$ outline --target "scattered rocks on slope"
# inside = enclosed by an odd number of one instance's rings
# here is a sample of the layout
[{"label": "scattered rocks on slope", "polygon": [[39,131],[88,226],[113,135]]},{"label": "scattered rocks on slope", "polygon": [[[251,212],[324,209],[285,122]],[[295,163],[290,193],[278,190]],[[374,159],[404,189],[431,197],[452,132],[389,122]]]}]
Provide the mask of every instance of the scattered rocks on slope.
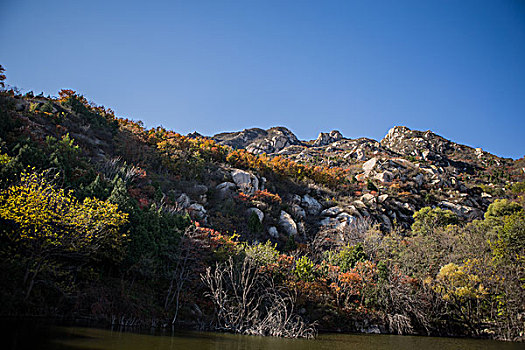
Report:
[{"label": "scattered rocks on slope", "polygon": [[336,206],[325,209],[321,212],[321,216],[334,217],[336,216],[344,210],[340,207]]},{"label": "scattered rocks on slope", "polygon": [[[496,157],[480,149],[476,149],[454,143],[430,131],[411,130],[406,127],[393,127],[381,142],[365,138],[355,139],[347,139],[335,130],[329,133],[321,133],[314,142],[301,142],[287,128],[252,129],[222,137],[223,141],[231,144],[233,140],[246,149],[255,153],[279,154],[295,161],[330,167],[342,167],[350,170],[361,189],[359,194],[342,201],[349,204],[337,206],[332,202],[330,207],[324,210],[319,198],[327,199],[327,194],[315,193],[315,199],[310,190],[303,196],[290,194],[285,200],[289,208],[286,214],[295,220],[295,231],[300,232],[300,225],[305,225],[305,232],[314,232],[308,225],[322,221],[325,226],[340,228],[344,226],[338,216],[343,213],[355,217],[363,217],[381,225],[383,229],[390,230],[395,220],[402,227],[409,228],[413,220],[412,213],[425,206],[440,206],[455,212],[464,219],[479,217],[493,199],[485,192],[471,193],[472,186],[465,183],[465,178],[461,174],[484,162],[486,167],[499,166],[504,159]],[[240,172],[233,180],[241,191],[251,194],[257,189],[256,177],[248,172]],[[232,185],[222,185],[221,189],[226,196]],[[368,181],[373,183],[378,193],[373,193]],[[466,161],[475,163],[470,165]]]},{"label": "scattered rocks on slope", "polygon": [[293,216],[298,219],[305,219],[306,217],[306,211],[299,205],[294,203],[294,204],[291,205],[291,211]]},{"label": "scattered rocks on slope", "polygon": [[327,228],[335,229],[339,230],[343,230],[351,225],[355,222],[356,218],[353,216],[345,212],[341,212],[335,217],[326,217],[324,218],[319,222],[320,226]]},{"label": "scattered rocks on slope", "polygon": [[374,176],[374,179],[384,183],[392,181],[394,177],[393,173],[389,171],[385,171],[380,173],[379,173]]},{"label": "scattered rocks on slope", "polygon": [[[366,156],[365,152],[361,149],[356,149],[355,152],[356,160],[361,161],[366,161]],[[352,154],[351,152],[350,154]]]},{"label": "scattered rocks on slope", "polygon": [[449,202],[447,201],[442,201],[438,204],[441,208],[450,210],[460,217],[466,218],[470,220],[475,219],[480,219],[483,217],[483,213],[481,210],[467,206]]},{"label": "scattered rocks on slope", "polygon": [[208,190],[208,187],[204,185],[200,184],[195,184],[195,185],[191,187],[188,189],[188,193],[192,194],[193,195],[197,195],[197,196],[206,194]]}]

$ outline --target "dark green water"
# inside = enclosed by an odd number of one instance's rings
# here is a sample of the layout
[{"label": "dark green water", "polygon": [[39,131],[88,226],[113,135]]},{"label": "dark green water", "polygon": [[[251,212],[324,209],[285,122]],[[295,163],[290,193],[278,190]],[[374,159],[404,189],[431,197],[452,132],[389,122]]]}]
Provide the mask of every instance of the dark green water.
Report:
[{"label": "dark green water", "polygon": [[339,334],[321,335],[315,340],[296,340],[266,337],[239,336],[227,334],[196,332],[184,332],[173,335],[150,335],[91,328],[67,327],[41,327],[19,329],[14,327],[2,338],[9,341],[4,345],[0,345],[2,349],[108,349],[153,350],[177,349],[199,350],[203,349],[224,350],[237,350],[245,349],[249,350],[264,349],[303,350],[340,350],[344,349],[375,350],[409,349],[424,350],[463,350],[486,349],[490,350],[525,349],[525,344],[500,342],[487,340],[383,335],[343,335]]}]

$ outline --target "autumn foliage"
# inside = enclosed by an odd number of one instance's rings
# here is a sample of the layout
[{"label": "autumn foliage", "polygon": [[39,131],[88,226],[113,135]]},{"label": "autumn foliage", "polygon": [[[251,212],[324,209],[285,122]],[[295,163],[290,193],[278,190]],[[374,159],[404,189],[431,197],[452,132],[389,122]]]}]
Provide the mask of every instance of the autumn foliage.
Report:
[{"label": "autumn foliage", "polygon": [[[96,105],[73,90],[61,90],[58,98],[28,97],[25,111],[15,111],[11,95],[0,92],[0,237],[0,281],[6,288],[0,290],[6,314],[79,315],[126,325],[155,326],[180,323],[280,336],[313,335],[315,331],[295,328],[314,324],[328,330],[361,331],[371,323],[390,333],[409,334],[486,336],[508,340],[524,339],[525,252],[523,184],[508,185],[508,199],[491,201],[482,220],[463,222],[451,211],[428,207],[415,212],[412,227],[384,232],[370,225],[354,230],[306,232],[303,237],[272,237],[272,241],[260,243],[265,227],[276,225],[279,212],[292,209],[288,187],[314,187],[331,194],[325,198],[331,207],[347,205],[331,197],[343,193],[354,195],[388,193],[406,203],[414,194],[398,179],[380,189],[346,169],[305,164],[280,156],[253,153],[224,146],[206,137],[185,136],[161,127],[147,128],[140,122],[116,117],[111,109]],[[217,188],[232,168],[246,169],[268,180],[266,189],[220,197]],[[246,304],[238,308],[247,279],[238,278],[243,272],[262,281],[253,301],[261,301],[255,311]],[[188,216],[189,193],[193,204],[216,203],[215,216],[197,218]],[[249,328],[237,314],[221,315],[221,297],[228,297],[229,310],[243,310],[252,315]],[[256,206],[264,209],[264,228],[257,214],[246,215],[247,208]],[[276,328],[257,327],[264,313],[263,320],[275,322]],[[507,175],[495,171],[489,175],[502,181]],[[327,244],[320,249],[313,243],[317,237]],[[232,328],[225,320],[240,321]],[[305,220],[320,218],[309,212]],[[283,316],[283,310],[294,316],[293,320]],[[213,281],[224,282],[222,291]]]}]

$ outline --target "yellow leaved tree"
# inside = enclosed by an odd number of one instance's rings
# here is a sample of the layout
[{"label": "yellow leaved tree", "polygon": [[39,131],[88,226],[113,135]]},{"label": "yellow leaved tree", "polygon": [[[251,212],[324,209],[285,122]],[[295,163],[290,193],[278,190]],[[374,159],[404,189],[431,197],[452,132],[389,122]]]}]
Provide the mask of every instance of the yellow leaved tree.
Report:
[{"label": "yellow leaved tree", "polygon": [[125,235],[121,232],[121,228],[127,221],[128,214],[118,210],[118,206],[108,201],[103,201],[93,198],[87,198],[83,201],[77,200],[71,193],[56,187],[51,181],[47,180],[44,173],[22,173],[20,182],[0,192],[0,218],[3,222],[4,229],[2,233],[18,249],[23,251],[25,256],[30,256],[24,280],[27,298],[32,290],[35,278],[43,266],[56,257],[73,256],[77,259],[92,256],[102,256],[119,259],[122,245]]},{"label": "yellow leaved tree", "polygon": [[484,302],[490,293],[485,284],[491,282],[482,277],[481,273],[484,267],[483,263],[478,259],[466,259],[462,265],[452,263],[442,266],[436,277],[434,289],[453,310],[454,314],[465,324],[469,327],[474,334],[479,334],[484,312]]}]

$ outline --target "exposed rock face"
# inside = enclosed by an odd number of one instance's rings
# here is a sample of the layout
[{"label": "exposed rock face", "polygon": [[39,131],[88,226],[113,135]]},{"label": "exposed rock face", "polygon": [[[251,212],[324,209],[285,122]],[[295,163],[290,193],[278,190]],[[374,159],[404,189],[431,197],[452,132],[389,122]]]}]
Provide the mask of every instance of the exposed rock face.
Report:
[{"label": "exposed rock face", "polygon": [[316,215],[321,211],[322,207],[322,205],[314,198],[309,195],[305,195],[304,197],[303,195],[302,202],[303,206],[307,209],[308,213],[312,215]]},{"label": "exposed rock face", "polygon": [[375,175],[374,178],[382,182],[391,182],[394,176],[393,176],[392,172],[388,171],[384,171]]},{"label": "exposed rock face", "polygon": [[351,225],[355,222],[356,218],[353,216],[345,212],[341,212],[334,217],[326,217],[319,222],[320,226],[324,226],[325,227],[334,229],[343,230]]},{"label": "exposed rock face", "polygon": [[387,198],[388,200],[389,195],[387,194],[381,194],[383,195],[379,195],[377,199],[378,202],[381,203],[385,202],[386,200]]},{"label": "exposed rock face", "polygon": [[277,154],[282,155],[294,155],[302,152],[306,147],[302,145],[291,145],[283,148],[281,151],[277,152]]},{"label": "exposed rock face", "polygon": [[251,195],[255,193],[255,191],[259,190],[259,183],[258,178],[254,175],[246,171],[238,169],[234,169],[231,173],[232,178],[235,183],[240,191],[248,195]]},{"label": "exposed rock face", "polygon": [[317,139],[314,141],[313,146],[324,146],[330,144],[343,138],[343,136],[339,131],[335,130],[334,130],[329,133],[320,133]]},{"label": "exposed rock face", "polygon": [[403,126],[396,126],[389,130],[386,136],[381,141],[381,145],[405,155],[420,156],[427,160],[437,157],[442,157],[451,154],[458,145],[430,131],[415,131]]},{"label": "exposed rock face", "polygon": [[[397,154],[389,150],[384,147],[377,141],[368,138],[350,139],[344,138],[341,133],[335,130],[329,133],[321,133],[316,141],[310,142],[305,142],[298,140],[296,136],[288,129],[281,127],[266,130],[258,129],[250,129],[235,133],[225,133],[216,135],[212,138],[222,144],[226,144],[236,148],[243,148],[255,154],[266,153],[272,155],[279,154],[299,162],[316,160],[316,162],[321,161],[322,165],[327,166],[337,166],[348,165],[356,160],[363,161],[367,159],[373,158],[378,154],[386,154],[393,157]],[[334,161],[332,157],[326,157],[327,154],[346,161]]]},{"label": "exposed rock face", "polygon": [[240,132],[224,133],[213,136],[213,138],[220,143],[231,146],[235,148],[244,148],[248,151],[256,154],[267,153],[269,154],[278,152],[291,145],[299,145],[301,143],[293,133],[288,129],[284,127],[275,127],[267,130],[253,128],[255,129],[248,129]]},{"label": "exposed rock face", "polygon": [[259,128],[253,128],[251,129],[246,129],[242,131],[238,132],[229,132],[218,134],[213,136],[213,139],[222,144],[230,146],[234,148],[244,148],[256,140],[264,138],[268,134],[267,131]]},{"label": "exposed rock face", "polygon": [[355,152],[356,159],[359,161],[364,161],[366,160],[366,156],[364,151],[361,149],[356,149]]},{"label": "exposed rock face", "polygon": [[279,233],[276,227],[274,226],[270,226],[268,229],[268,233],[272,238],[277,239],[279,238]]},{"label": "exposed rock face", "polygon": [[[286,147],[279,154],[296,161],[317,164],[327,167],[338,167],[355,169],[353,175],[363,188],[362,194],[350,200],[351,205],[341,208],[331,207],[321,213],[322,207],[318,200],[309,195],[293,199],[290,204],[290,212],[296,220],[308,220],[316,216],[324,223],[335,228],[338,214],[345,212],[354,217],[368,218],[388,231],[395,222],[405,228],[410,228],[413,213],[424,206],[437,205],[445,199],[450,203],[449,208],[465,219],[475,217],[487,207],[492,198],[481,194],[472,194],[461,178],[461,174],[466,172],[470,174],[479,165],[501,164],[503,160],[485,152],[451,142],[429,131],[425,132],[411,130],[405,127],[394,127],[381,142],[364,138],[354,140],[341,138],[336,134],[321,133],[318,139],[310,144],[304,143]],[[378,189],[379,194],[372,194],[365,184],[370,180]],[[431,195],[431,191],[440,193],[439,200]],[[307,215],[303,219],[301,207]],[[468,159],[470,163],[464,162],[463,158]],[[403,193],[402,197],[398,197],[397,193]],[[316,198],[322,198],[316,194]]]},{"label": "exposed rock face", "polygon": [[414,177],[415,184],[416,183],[420,188],[423,185],[425,177],[423,174],[419,174]]},{"label": "exposed rock face", "polygon": [[189,188],[188,193],[192,194],[193,195],[201,195],[206,194],[208,190],[207,186],[201,184],[197,184]]},{"label": "exposed rock face", "polygon": [[306,213],[304,209],[300,206],[296,204],[292,204],[291,209],[292,215],[296,218],[301,219],[305,219],[306,217]]},{"label": "exposed rock face", "polygon": [[340,228],[344,228],[349,226],[354,223],[354,222],[356,219],[355,217],[345,212],[338,214],[337,219],[338,219],[340,223],[339,226]]},{"label": "exposed rock face", "polygon": [[[439,166],[452,166],[462,171],[472,173],[475,168],[486,165],[488,160],[485,157],[491,158],[492,161],[497,161],[497,157],[487,154],[481,149],[476,149],[450,141],[436,134],[429,130],[425,131],[412,130],[403,126],[396,126],[389,130],[387,134],[381,141],[382,146],[403,155],[408,156],[419,157],[426,161],[432,162]],[[469,159],[468,163],[463,160]]]},{"label": "exposed rock face", "polygon": [[229,182],[224,182],[216,186],[217,191],[218,189],[219,197],[220,199],[224,199],[230,197],[235,191],[236,187],[235,183]]},{"label": "exposed rock face", "polygon": [[191,133],[186,134],[188,135],[186,136],[193,139],[197,138],[201,138],[204,136],[202,135],[196,131],[195,131]]},{"label": "exposed rock face", "polygon": [[369,194],[366,194],[362,195],[360,199],[365,203],[370,203],[370,202],[375,200],[375,196],[371,194],[367,193]]},{"label": "exposed rock face", "polygon": [[484,154],[484,152],[482,148],[476,148],[475,151],[475,153],[478,158],[482,158],[482,157]]},{"label": "exposed rock face", "polygon": [[291,215],[284,211],[280,212],[279,224],[280,226],[283,230],[288,236],[293,236],[297,235],[298,230],[296,224]]},{"label": "exposed rock face", "polygon": [[343,212],[343,209],[340,207],[335,206],[337,207],[331,207],[326,209],[321,212],[321,216],[335,217],[336,216],[342,212]]},{"label": "exposed rock face", "polygon": [[368,177],[376,165],[377,163],[377,158],[372,158],[364,163],[362,169],[363,167],[364,175]]},{"label": "exposed rock face", "polygon": [[188,211],[191,217],[197,219],[203,220],[206,216],[207,211],[205,209],[201,204],[195,203],[193,204],[192,204],[188,207]]},{"label": "exposed rock face", "polygon": [[458,203],[452,203],[447,201],[443,201],[438,204],[441,208],[450,210],[460,217],[466,218],[470,220],[477,219],[483,219],[483,212],[479,209],[464,205],[456,204]]}]

